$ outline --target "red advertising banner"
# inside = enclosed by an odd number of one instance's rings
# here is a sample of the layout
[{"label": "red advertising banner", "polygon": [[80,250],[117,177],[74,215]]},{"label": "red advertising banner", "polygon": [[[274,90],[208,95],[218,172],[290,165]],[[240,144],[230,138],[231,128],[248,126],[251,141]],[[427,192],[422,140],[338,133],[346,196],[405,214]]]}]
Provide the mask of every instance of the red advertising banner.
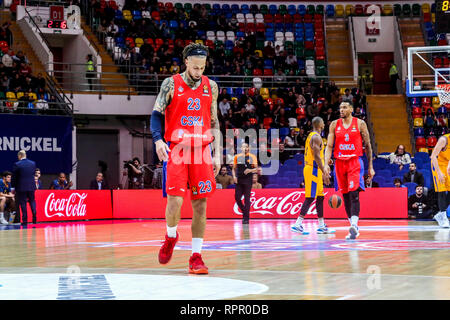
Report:
[{"label": "red advertising banner", "polygon": [[[112,219],[112,213],[111,190],[37,190],[35,193],[36,200],[37,222],[65,221],[76,220],[107,219]],[[30,208],[28,206],[28,222],[32,222],[32,216]]]},{"label": "red advertising banner", "polygon": [[[304,198],[304,189],[252,189],[250,218],[276,219],[283,218],[292,219],[298,217]],[[167,199],[162,197],[162,190],[113,190],[113,218],[164,218]],[[407,218],[407,188],[372,188],[360,193],[361,209],[360,218]],[[216,191],[208,201],[207,218],[241,218],[242,214],[234,201],[234,190],[230,189]],[[332,189],[325,189],[324,218],[340,219],[347,218],[343,204],[339,209],[333,209],[328,206],[328,199],[331,195],[337,193]],[[186,198],[183,204],[181,212],[181,218],[192,218],[192,212],[190,204],[190,199]],[[316,218],[315,201],[307,214],[307,218]]]}]

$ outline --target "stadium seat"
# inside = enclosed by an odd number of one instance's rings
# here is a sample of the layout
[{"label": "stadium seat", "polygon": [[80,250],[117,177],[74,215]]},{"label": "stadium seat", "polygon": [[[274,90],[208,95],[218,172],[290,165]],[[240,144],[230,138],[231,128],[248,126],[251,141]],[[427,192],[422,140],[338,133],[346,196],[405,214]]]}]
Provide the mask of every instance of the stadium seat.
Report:
[{"label": "stadium seat", "polygon": [[417,186],[417,184],[413,182],[408,182],[404,183],[404,186],[407,187],[408,191],[408,197],[414,194],[415,194],[415,190]]},{"label": "stadium seat", "polygon": [[402,15],[405,16],[410,16],[411,14],[411,8],[410,4],[403,4],[402,9]]},{"label": "stadium seat", "polygon": [[419,17],[421,13],[421,8],[420,4],[416,3],[412,5],[412,15],[415,17]]},{"label": "stadium seat", "polygon": [[339,4],[338,3],[335,7],[335,16],[338,17],[344,17],[345,13],[344,6]]},{"label": "stadium seat", "polygon": [[354,8],[354,14],[358,16],[360,16],[364,15],[364,7],[360,4],[356,4]]},{"label": "stadium seat", "polygon": [[345,7],[345,12],[346,16],[350,16],[354,14],[354,9],[353,5],[347,4]]},{"label": "stadium seat", "polygon": [[423,118],[415,118],[413,121],[414,128],[415,127],[423,127]]},{"label": "stadium seat", "polygon": [[306,14],[306,6],[302,4],[300,5],[298,5],[297,7],[297,11],[301,16],[302,14],[302,16]]},{"label": "stadium seat", "polygon": [[391,4],[385,4],[382,11],[383,15],[387,16],[391,16],[393,13],[393,8]]},{"label": "stadium seat", "polygon": [[397,16],[401,16],[402,12],[402,9],[400,4],[394,4],[394,15]]}]

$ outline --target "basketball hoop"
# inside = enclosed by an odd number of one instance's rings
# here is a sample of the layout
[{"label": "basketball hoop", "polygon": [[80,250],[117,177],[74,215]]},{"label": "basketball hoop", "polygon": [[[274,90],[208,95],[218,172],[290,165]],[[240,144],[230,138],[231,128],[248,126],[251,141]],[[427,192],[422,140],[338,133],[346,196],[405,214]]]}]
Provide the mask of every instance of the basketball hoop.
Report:
[{"label": "basketball hoop", "polygon": [[450,105],[450,84],[441,84],[436,86],[436,90],[438,94],[441,106],[448,105]]}]

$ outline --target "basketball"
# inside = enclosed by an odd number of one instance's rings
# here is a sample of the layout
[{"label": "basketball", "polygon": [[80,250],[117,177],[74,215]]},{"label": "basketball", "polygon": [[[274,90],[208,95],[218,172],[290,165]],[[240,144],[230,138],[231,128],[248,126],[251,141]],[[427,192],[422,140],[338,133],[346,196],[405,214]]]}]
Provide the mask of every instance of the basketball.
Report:
[{"label": "basketball", "polygon": [[341,197],[335,194],[331,196],[328,201],[330,207],[334,209],[336,209],[340,208],[342,204],[342,200]]}]

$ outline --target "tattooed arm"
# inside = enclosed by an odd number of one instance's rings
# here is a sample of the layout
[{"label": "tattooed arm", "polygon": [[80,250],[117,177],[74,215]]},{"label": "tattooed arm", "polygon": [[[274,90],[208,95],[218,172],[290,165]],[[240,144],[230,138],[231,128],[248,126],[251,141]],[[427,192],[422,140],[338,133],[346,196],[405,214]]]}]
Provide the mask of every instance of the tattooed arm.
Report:
[{"label": "tattooed arm", "polygon": [[155,144],[156,148],[156,152],[160,161],[168,161],[168,152],[170,150],[166,143],[162,139],[162,121],[165,110],[172,100],[174,87],[174,82],[172,77],[164,79],[160,91],[156,99],[151,118],[151,129],[153,140]]},{"label": "tattooed arm", "polygon": [[222,151],[221,137],[220,128],[220,124],[218,118],[218,107],[217,102],[219,91],[218,84],[214,81],[210,79],[210,84],[212,92],[211,117],[211,127],[214,137],[213,146],[214,154],[214,158],[213,156],[215,175],[217,175],[220,170],[220,166],[223,152]]},{"label": "tattooed arm", "polygon": [[362,139],[365,145],[366,151],[366,155],[368,159],[368,174],[370,178],[374,178],[375,172],[373,168],[372,148],[371,144],[370,137],[367,125],[363,120],[358,119],[359,127],[359,129],[361,133]]}]

